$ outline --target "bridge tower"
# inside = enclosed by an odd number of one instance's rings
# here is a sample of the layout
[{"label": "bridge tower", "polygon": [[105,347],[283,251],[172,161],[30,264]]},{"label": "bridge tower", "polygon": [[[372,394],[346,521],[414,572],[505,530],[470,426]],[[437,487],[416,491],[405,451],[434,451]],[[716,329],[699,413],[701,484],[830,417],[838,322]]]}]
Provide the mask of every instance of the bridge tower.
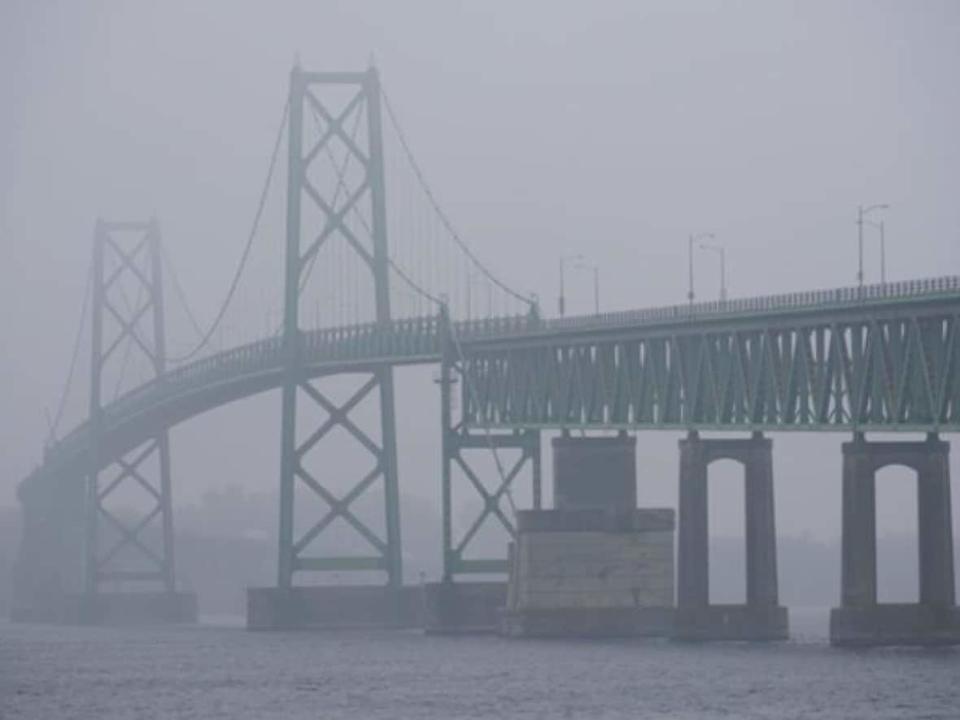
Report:
[{"label": "bridge tower", "polygon": [[[490,524],[502,526],[513,543],[518,532],[512,493],[523,475],[529,476],[534,510],[542,508],[541,459],[541,431],[537,428],[498,429],[470,427],[469,420],[480,402],[480,392],[473,384],[466,357],[445,307],[441,315],[443,327],[440,376],[441,404],[442,582],[428,584],[425,589],[425,625],[428,633],[452,633],[486,631],[499,626],[499,614],[507,599],[507,583],[501,580],[458,582],[461,578],[507,574],[511,568],[509,557],[469,557],[481,529]],[[454,496],[461,490],[469,496],[479,495],[482,505],[470,524],[458,536],[454,524]],[[499,476],[494,487],[485,484],[475,461],[493,455]],[[534,327],[539,319],[534,308],[526,321]],[[505,499],[512,506],[505,512]]]},{"label": "bridge tower", "polygon": [[196,614],[194,596],[176,594],[169,434],[165,426],[137,447],[121,455],[105,445],[105,383],[109,370],[123,376],[134,353],[145,359],[150,378],[162,381],[165,370],[165,339],[160,228],[156,220],[141,222],[110,222],[98,219],[94,235],[92,277],[92,343],[89,418],[91,437],[84,519],[84,601],[80,610],[83,621],[110,620],[112,615],[186,621]]},{"label": "bridge tower", "polygon": [[[373,323],[388,324],[391,320],[380,83],[377,71],[333,73],[307,72],[295,67],[291,74],[289,97],[287,212],[286,223],[284,319],[282,337],[285,360],[282,405],[278,589],[290,593],[297,573],[320,572],[382,571],[386,576],[388,606],[394,606],[402,584],[396,433],[392,368],[385,363],[364,368],[365,382],[343,403],[335,402],[305,373],[303,359],[302,303],[306,279],[320,249],[330,241],[341,242],[371,280]],[[332,479],[330,469],[308,464],[306,454],[325,441],[331,445],[330,432],[339,427],[362,445],[373,459],[372,468],[344,495],[338,496],[326,482]],[[308,548],[337,518],[347,522],[373,550],[366,556],[341,557],[309,555]],[[363,522],[350,506],[378,482],[382,488],[385,517],[385,538]],[[310,519],[310,527],[301,535],[294,525],[298,492],[318,496],[328,508],[324,516]],[[350,415],[362,400],[375,394],[379,399],[379,441],[366,432]],[[346,148],[346,155],[359,171],[359,176],[345,182],[329,149],[333,143]],[[335,193],[315,179],[319,168],[328,174],[338,173]],[[364,142],[346,128],[348,118],[355,120],[354,127],[365,115]],[[347,219],[363,214],[368,237],[363,237]],[[309,139],[304,127],[307,121],[321,126],[318,140]],[[277,623],[298,623],[291,618],[280,619],[281,612],[271,600],[270,607],[277,611]],[[254,616],[256,600],[251,594],[251,625],[261,624]],[[308,412],[320,409],[326,420],[312,420]]]}]

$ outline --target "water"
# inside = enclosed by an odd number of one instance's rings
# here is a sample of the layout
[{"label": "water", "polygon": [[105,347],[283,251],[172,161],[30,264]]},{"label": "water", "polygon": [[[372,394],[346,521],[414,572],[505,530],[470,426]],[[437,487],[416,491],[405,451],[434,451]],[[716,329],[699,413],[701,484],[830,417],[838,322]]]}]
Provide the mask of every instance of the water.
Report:
[{"label": "water", "polygon": [[250,633],[238,626],[210,625],[164,629],[51,627],[0,624],[0,716],[1,720],[122,719],[215,719],[244,720],[320,718],[380,719],[525,718],[871,718],[960,718],[960,651],[905,649],[840,651],[826,645],[825,613],[792,610],[793,641],[780,644],[681,645],[663,641],[528,641],[483,637],[452,638],[425,637],[419,632]]}]

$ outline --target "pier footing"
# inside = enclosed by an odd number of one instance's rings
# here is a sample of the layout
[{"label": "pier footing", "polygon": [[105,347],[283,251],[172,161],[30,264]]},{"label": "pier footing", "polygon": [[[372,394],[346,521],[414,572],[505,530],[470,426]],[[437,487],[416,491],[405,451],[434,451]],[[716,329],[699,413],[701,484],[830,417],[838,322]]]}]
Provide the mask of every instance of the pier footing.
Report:
[{"label": "pier footing", "polygon": [[424,629],[429,634],[484,634],[497,632],[501,615],[507,599],[507,582],[440,582],[427,584],[424,590]]},{"label": "pier footing", "polygon": [[960,608],[927,606],[912,603],[908,604],[878,604],[868,608],[836,608],[831,611],[830,624],[831,644],[838,646],[857,647],[891,645],[913,645],[928,646],[960,644]]},{"label": "pier footing", "polygon": [[500,629],[501,634],[512,637],[546,638],[551,637],[609,638],[648,637],[671,637],[673,630],[675,609],[671,607],[596,607],[568,608],[533,608],[507,611],[503,613]]},{"label": "pier footing", "polygon": [[397,590],[382,586],[356,585],[352,586],[317,586],[285,588],[249,588],[247,592],[247,628],[251,630],[330,629],[340,628],[408,628],[421,626],[423,593],[420,586],[405,586]]},{"label": "pier footing", "polygon": [[65,595],[55,609],[53,605],[43,607],[43,612],[37,615],[23,611],[13,612],[11,619],[21,622],[50,622],[68,624],[107,625],[191,624],[197,622],[197,597],[194,593],[178,592],[147,592],[107,593],[92,595]]},{"label": "pier footing", "polygon": [[639,509],[620,511],[610,508],[569,508],[560,510],[520,511],[517,516],[518,535],[515,548],[511,549],[511,573],[507,606],[502,616],[501,633],[514,637],[619,637],[670,636],[673,626],[673,544],[674,514],[671,509]]},{"label": "pier footing", "polygon": [[698,608],[677,608],[673,636],[676,640],[693,641],[773,641],[786,640],[788,636],[788,615],[787,608],[782,606],[767,606],[753,607],[741,604],[714,604]]}]

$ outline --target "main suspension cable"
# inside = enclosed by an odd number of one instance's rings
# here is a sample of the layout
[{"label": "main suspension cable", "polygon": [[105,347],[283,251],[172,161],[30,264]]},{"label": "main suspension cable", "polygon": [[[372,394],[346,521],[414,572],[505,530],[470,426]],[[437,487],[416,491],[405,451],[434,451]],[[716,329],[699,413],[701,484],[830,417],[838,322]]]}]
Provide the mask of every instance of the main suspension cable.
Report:
[{"label": "main suspension cable", "polygon": [[208,343],[218,328],[223,319],[236,290],[243,272],[259,227],[260,221],[265,207],[285,129],[289,110],[289,99],[284,104],[281,121],[276,137],[265,181],[259,199],[258,205],[244,249],[225,298],[208,330],[204,333],[200,341],[191,351],[179,356],[166,358],[170,363],[182,363],[195,357]]},{"label": "main suspension cable", "polygon": [[388,118],[398,137],[402,150],[430,204],[443,225],[453,240],[484,276],[506,293],[532,308],[534,304],[532,300],[515,291],[497,278],[476,256],[457,232],[449,218],[440,206],[415,158],[403,132],[385,89],[381,85],[381,93]]},{"label": "main suspension cable", "polygon": [[[388,265],[413,291],[439,307],[443,304],[441,300],[414,281],[388,254]],[[338,168],[328,147],[327,151],[337,180],[335,201],[341,189],[348,195],[345,176],[348,160],[352,156],[348,153],[343,164]],[[372,237],[372,228],[355,203],[350,210],[359,222],[368,236]],[[353,130],[354,138],[357,130],[356,125]],[[313,255],[314,260],[319,254],[318,252]],[[358,109],[357,113],[358,119],[361,113]]]},{"label": "main suspension cable", "polygon": [[186,299],[185,293],[174,266],[167,253],[165,247],[162,243],[158,243],[160,250],[161,260],[167,269],[173,282],[173,287],[176,295],[187,316],[190,323],[198,338],[203,338],[204,332],[202,328]]},{"label": "main suspension cable", "polygon": [[75,373],[82,338],[90,303],[91,289],[93,278],[93,262],[88,266],[79,322],[74,342],[66,380],[57,406],[57,410],[49,427],[47,442],[48,447],[56,441],[56,433],[63,416]]}]

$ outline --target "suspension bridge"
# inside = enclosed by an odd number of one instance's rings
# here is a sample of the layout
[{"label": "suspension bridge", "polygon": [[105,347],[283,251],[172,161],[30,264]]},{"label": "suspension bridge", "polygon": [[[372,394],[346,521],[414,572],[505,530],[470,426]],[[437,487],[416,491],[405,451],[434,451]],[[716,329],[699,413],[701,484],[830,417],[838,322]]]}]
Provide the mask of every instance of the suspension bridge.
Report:
[{"label": "suspension bridge", "polygon": [[[439,365],[443,583],[454,584],[472,574],[505,574],[507,557],[472,557],[468,547],[486,523],[502,525],[506,541],[516,533],[514,487],[521,475],[530,478],[534,508],[541,507],[541,435],[546,431],[592,435],[659,430],[686,431],[681,447],[677,606],[697,623],[710,614],[707,584],[706,468],[715,458],[732,457],[745,465],[747,480],[748,610],[762,611],[778,604],[770,431],[846,432],[843,481],[843,592],[836,622],[868,636],[882,623],[924,622],[941,635],[956,626],[947,445],[938,434],[960,431],[960,277],[946,277],[561,318],[544,318],[535,299],[511,287],[459,235],[425,179],[376,72],[314,73],[295,68],[252,225],[224,300],[205,326],[191,307],[156,222],[97,221],[92,262],[67,381],[41,461],[18,488],[25,519],[15,587],[15,615],[25,619],[60,619],[71,613],[93,620],[104,614],[108,587],[154,591],[140,596],[176,598],[170,428],[206,411],[255,394],[279,389],[282,396],[277,583],[265,601],[294,594],[302,577],[335,573],[377,573],[391,603],[404,594],[393,369],[402,365]],[[886,464],[905,464],[917,471],[920,544],[920,602],[892,617],[877,604],[873,475]],[[277,177],[285,169],[282,316],[258,326],[266,303],[242,299],[245,273],[261,247]],[[329,454],[337,450],[336,429],[355,440],[369,460],[345,490],[330,482]],[[83,364],[81,348],[90,346],[87,415],[62,437],[58,434]],[[323,542],[335,521],[345,522],[370,549],[364,555],[332,555]],[[471,525],[454,527],[454,494],[476,491],[482,508]],[[195,335],[193,343],[170,344],[166,330],[170,311]],[[866,433],[927,433],[926,441],[867,441]],[[333,396],[323,383],[345,375],[355,383],[345,401]],[[132,489],[146,499],[135,519],[115,498]],[[355,509],[358,499],[376,495],[380,510],[375,523]],[[357,418],[356,409],[370,399],[376,407],[375,428]],[[497,481],[491,486],[473,458],[492,458]],[[743,439],[702,439],[708,431],[742,431]],[[241,333],[224,347],[229,320]]]}]

